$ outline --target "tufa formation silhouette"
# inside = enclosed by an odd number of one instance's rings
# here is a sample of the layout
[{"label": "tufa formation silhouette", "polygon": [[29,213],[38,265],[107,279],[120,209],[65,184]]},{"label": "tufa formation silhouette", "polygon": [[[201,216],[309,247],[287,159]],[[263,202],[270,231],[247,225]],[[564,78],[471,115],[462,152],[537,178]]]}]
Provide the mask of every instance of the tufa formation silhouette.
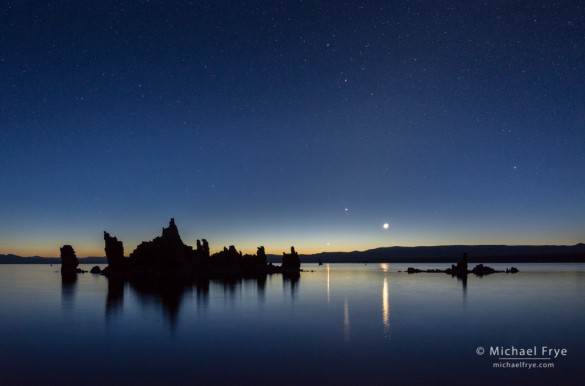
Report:
[{"label": "tufa formation silhouette", "polygon": [[204,275],[211,276],[253,276],[277,273],[300,273],[300,259],[292,246],[290,254],[283,254],[283,265],[279,267],[267,263],[267,257],[263,246],[258,247],[256,255],[243,255],[232,245],[210,256],[210,248],[206,239],[197,240],[196,249],[184,244],[179,234],[174,218],[170,219],[169,227],[162,229],[162,235],[150,241],[143,242],[125,259],[123,255],[123,244],[115,237],[111,237],[109,233],[104,231],[105,248],[109,266],[101,272],[106,275],[119,274],[127,275],[172,276],[192,277]]},{"label": "tufa formation silhouette", "polygon": [[77,268],[79,263],[74,250],[71,245],[65,245],[60,248],[61,266],[61,275],[76,275],[76,273],[81,273],[86,272],[82,270]]},{"label": "tufa formation silhouette", "polygon": [[125,267],[126,262],[124,256],[124,250],[122,241],[118,241],[116,237],[111,237],[109,233],[104,231],[105,250],[108,263],[107,269],[114,271],[122,271]]},{"label": "tufa formation silhouette", "polygon": [[285,270],[289,272],[294,271],[298,271],[300,268],[300,260],[298,254],[295,250],[294,247],[291,247],[291,253],[287,254],[283,252],[283,256],[282,265],[283,270]]},{"label": "tufa formation silhouette", "polygon": [[423,272],[430,273],[446,273],[456,277],[460,279],[466,280],[469,273],[473,273],[477,276],[482,276],[494,273],[518,273],[519,271],[517,268],[513,267],[504,271],[502,270],[496,270],[488,266],[484,266],[483,264],[478,264],[471,270],[468,269],[468,257],[467,253],[464,253],[461,261],[459,261],[455,266],[454,263],[451,267],[444,270],[436,269],[431,269],[423,270],[410,267],[407,269],[407,273],[419,273]]}]

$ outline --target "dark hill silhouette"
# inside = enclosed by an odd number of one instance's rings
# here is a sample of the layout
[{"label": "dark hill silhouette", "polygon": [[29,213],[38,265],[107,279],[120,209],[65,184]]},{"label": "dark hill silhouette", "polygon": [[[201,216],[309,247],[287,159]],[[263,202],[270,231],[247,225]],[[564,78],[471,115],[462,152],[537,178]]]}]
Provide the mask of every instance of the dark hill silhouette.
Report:
[{"label": "dark hill silhouette", "polygon": [[325,252],[312,255],[301,255],[301,261],[306,263],[311,262],[315,263],[319,260],[328,263],[372,263],[381,262],[408,263],[434,263],[451,262],[457,259],[465,253],[469,254],[469,262],[488,262],[492,263],[501,262],[509,263],[514,262],[585,262],[585,244],[580,243],[573,246],[554,246],[550,245],[538,246],[475,245],[428,246],[412,247],[385,247],[363,251],[343,252]]}]

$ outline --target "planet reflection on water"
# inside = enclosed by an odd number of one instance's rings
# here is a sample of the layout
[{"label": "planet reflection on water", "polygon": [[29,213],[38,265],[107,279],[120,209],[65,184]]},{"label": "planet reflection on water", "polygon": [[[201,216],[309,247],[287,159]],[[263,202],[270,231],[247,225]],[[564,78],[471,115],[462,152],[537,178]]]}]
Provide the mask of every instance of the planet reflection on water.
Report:
[{"label": "planet reflection on water", "polygon": [[[585,347],[581,326],[585,316],[585,269],[579,265],[523,264],[518,275],[469,276],[466,284],[449,275],[433,273],[407,274],[404,267],[396,264],[308,264],[299,277],[287,277],[280,274],[229,280],[203,279],[186,283],[178,281],[163,282],[123,281],[98,275],[79,274],[74,281],[62,281],[58,271],[48,266],[4,266],[0,273],[0,337],[4,345],[0,355],[0,383],[5,384],[74,384],[74,380],[83,379],[86,384],[123,383],[157,384],[170,380],[176,384],[191,384],[195,377],[200,384],[234,383],[283,384],[317,384],[433,382],[447,378],[451,384],[467,384],[471,376],[481,384],[497,383],[556,382],[578,385],[584,374],[578,355]],[[553,360],[555,367],[538,371],[493,369],[494,358],[476,353],[477,348],[502,347],[530,347],[543,345],[567,350],[567,355]],[[292,375],[283,380],[283,371]]]}]

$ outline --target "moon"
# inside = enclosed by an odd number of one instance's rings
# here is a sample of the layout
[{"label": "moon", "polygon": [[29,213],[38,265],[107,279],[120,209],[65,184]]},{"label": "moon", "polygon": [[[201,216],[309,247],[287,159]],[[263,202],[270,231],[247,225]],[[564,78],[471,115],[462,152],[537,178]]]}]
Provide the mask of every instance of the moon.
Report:
[{"label": "moon", "polygon": [[388,229],[389,227],[389,223],[384,223],[383,225],[383,229]]}]

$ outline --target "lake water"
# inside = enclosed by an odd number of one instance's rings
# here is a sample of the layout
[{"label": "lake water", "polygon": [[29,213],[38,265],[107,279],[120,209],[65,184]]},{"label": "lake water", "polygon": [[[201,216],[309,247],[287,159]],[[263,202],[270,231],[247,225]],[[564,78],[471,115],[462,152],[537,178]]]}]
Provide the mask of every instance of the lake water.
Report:
[{"label": "lake water", "polygon": [[[63,283],[57,265],[0,265],[0,385],[136,384],[401,384],[405,383],[426,384],[582,384],[585,373],[581,358],[585,357],[585,264],[513,264],[522,271],[515,275],[499,273],[480,278],[470,275],[466,283],[443,273],[405,274],[406,264],[335,264],[319,266],[305,264],[299,280],[287,280],[281,275],[268,276],[266,280],[213,281],[158,289],[108,281],[106,277],[85,273],[74,282]],[[410,264],[419,268],[444,268],[448,265]],[[559,349],[557,357],[542,347]]]}]

